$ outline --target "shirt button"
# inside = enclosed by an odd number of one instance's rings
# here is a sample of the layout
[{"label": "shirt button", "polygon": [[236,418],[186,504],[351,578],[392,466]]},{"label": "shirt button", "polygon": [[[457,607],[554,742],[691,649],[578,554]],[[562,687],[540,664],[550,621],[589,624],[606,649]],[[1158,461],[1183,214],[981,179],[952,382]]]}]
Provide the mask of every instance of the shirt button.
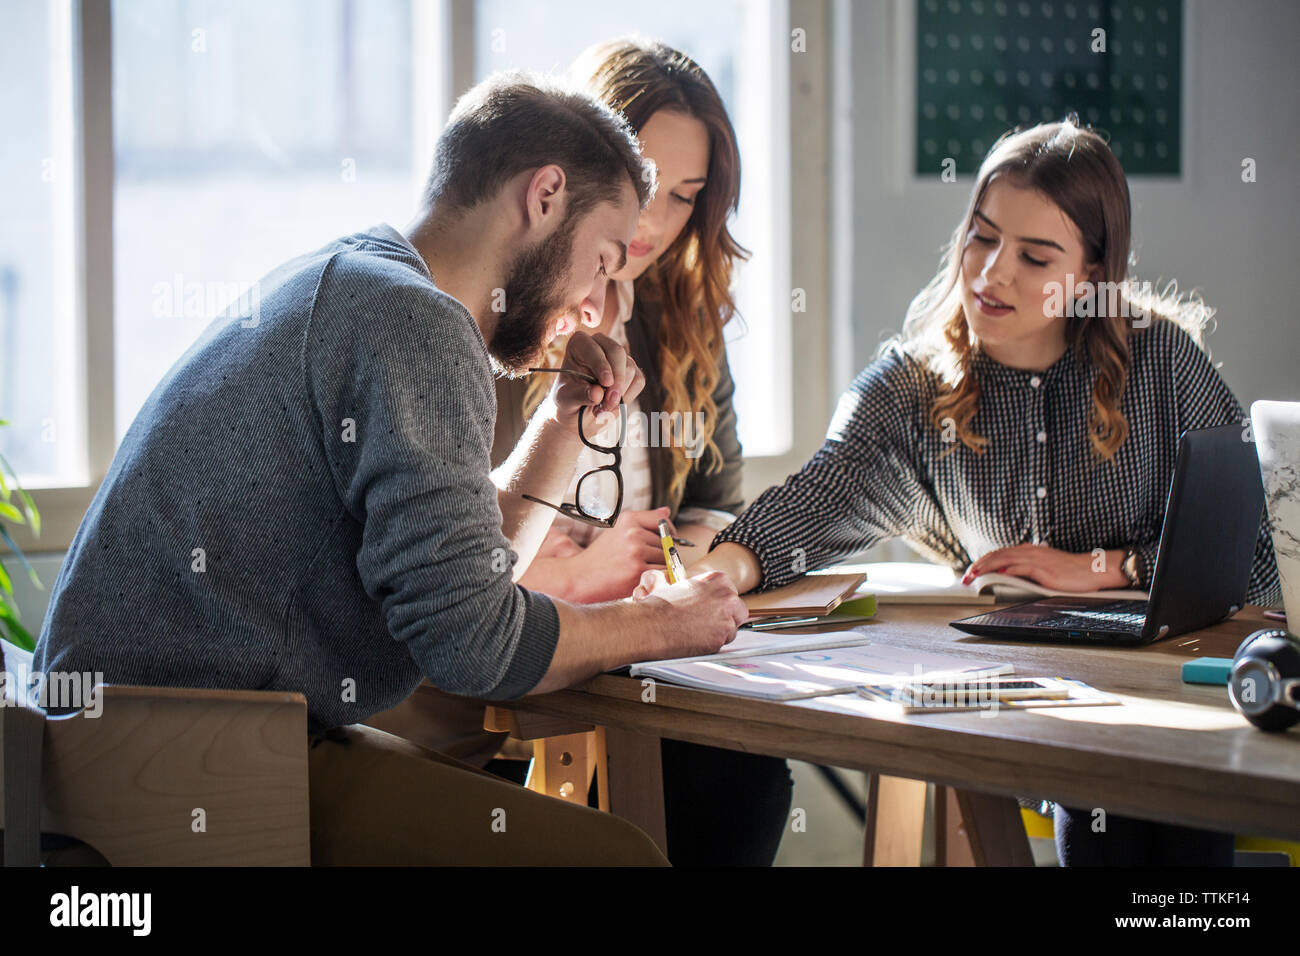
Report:
[{"label": "shirt button", "polygon": [[1039,486],[1036,490],[1036,494],[1039,499],[1044,499],[1047,495],[1047,489],[1043,486]]},{"label": "shirt button", "polygon": [[1041,377],[1036,375],[1030,379],[1030,383],[1032,387],[1036,388],[1040,387],[1042,381]]},{"label": "shirt button", "polygon": [[1040,443],[1045,443],[1047,439],[1047,435],[1045,431],[1039,431],[1036,436],[1037,441]]}]

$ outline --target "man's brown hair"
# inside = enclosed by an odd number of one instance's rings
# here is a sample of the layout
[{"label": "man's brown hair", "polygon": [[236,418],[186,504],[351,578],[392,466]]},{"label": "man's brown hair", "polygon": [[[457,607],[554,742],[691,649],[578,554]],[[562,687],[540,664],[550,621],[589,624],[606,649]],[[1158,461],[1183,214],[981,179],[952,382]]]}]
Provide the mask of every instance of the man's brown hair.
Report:
[{"label": "man's brown hair", "polygon": [[433,165],[425,190],[425,202],[456,210],[468,209],[496,194],[514,175],[552,163],[565,170],[567,203],[566,218],[582,215],[601,202],[617,202],[625,175],[634,185],[639,205],[644,208],[654,192],[654,167],[642,158],[636,136],[624,119],[597,99],[545,77],[518,72],[502,72],[489,77],[465,93],[457,103],[437,143]]}]

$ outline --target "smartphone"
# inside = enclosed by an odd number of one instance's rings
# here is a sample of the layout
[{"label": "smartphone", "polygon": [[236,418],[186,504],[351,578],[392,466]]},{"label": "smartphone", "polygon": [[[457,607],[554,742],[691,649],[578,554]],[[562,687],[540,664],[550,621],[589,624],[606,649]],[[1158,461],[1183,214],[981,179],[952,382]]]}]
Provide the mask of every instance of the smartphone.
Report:
[{"label": "smartphone", "polygon": [[994,701],[1046,700],[1070,698],[1070,685],[1054,678],[1007,677],[954,678],[885,684],[865,685],[858,688],[860,695],[875,700],[887,700],[901,705],[907,709],[957,709],[990,705]]}]

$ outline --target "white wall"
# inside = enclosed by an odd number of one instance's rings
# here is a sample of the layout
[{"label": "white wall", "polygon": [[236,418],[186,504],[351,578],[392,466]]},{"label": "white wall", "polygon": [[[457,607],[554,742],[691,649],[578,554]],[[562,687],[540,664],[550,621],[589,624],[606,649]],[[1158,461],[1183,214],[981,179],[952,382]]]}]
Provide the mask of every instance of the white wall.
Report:
[{"label": "white wall", "polygon": [[[1300,400],[1300,343],[1294,309],[1300,188],[1297,184],[1296,145],[1300,138],[1300,60],[1294,53],[1300,34],[1300,5],[1290,0],[1236,0],[1230,3],[1187,0],[1185,7],[1184,177],[1182,182],[1131,180],[1138,278],[1176,278],[1182,288],[1195,286],[1218,312],[1218,330],[1207,339],[1214,359],[1244,407],[1258,398]],[[911,0],[872,0],[848,3],[851,32],[852,275],[846,322],[851,328],[851,358],[832,364],[832,385],[837,391],[871,358],[881,337],[899,329],[908,302],[936,269],[938,252],[963,212],[973,180],[967,175],[954,184],[909,183],[898,138],[910,143],[911,125],[904,113],[909,77],[899,75],[914,14]],[[1241,160],[1248,155],[1257,161],[1257,183],[1241,182]]]}]

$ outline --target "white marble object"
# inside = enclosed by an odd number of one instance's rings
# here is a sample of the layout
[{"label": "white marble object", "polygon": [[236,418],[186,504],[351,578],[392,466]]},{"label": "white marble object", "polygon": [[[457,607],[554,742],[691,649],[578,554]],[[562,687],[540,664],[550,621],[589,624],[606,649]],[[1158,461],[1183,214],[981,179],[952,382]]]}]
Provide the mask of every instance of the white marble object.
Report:
[{"label": "white marble object", "polygon": [[1284,603],[1288,616],[1288,630],[1300,635],[1300,402],[1258,401],[1251,405],[1252,431],[1259,457],[1268,514],[1273,531],[1273,540]]}]

